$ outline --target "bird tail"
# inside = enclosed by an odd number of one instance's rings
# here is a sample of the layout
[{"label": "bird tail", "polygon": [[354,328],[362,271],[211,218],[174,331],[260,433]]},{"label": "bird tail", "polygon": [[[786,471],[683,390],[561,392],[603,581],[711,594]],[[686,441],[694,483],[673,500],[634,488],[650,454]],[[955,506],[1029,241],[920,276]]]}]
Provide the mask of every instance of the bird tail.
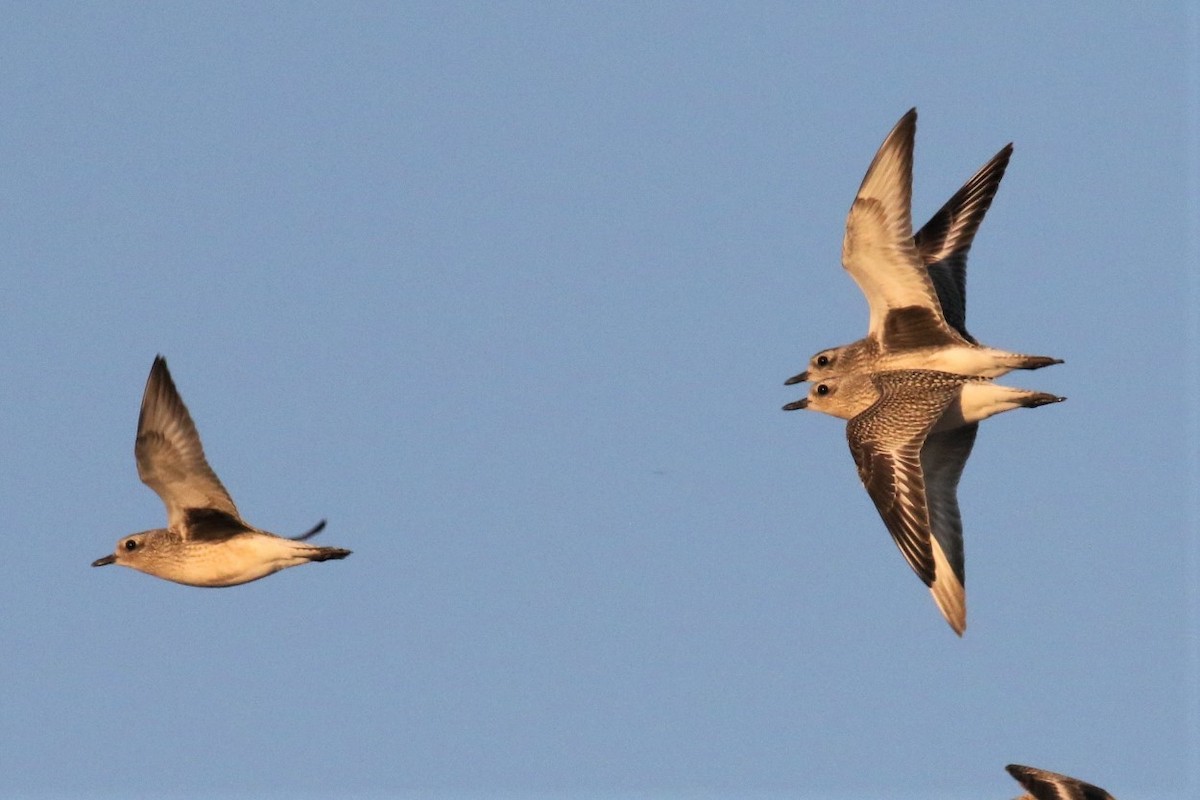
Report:
[{"label": "bird tail", "polygon": [[313,547],[310,551],[305,554],[308,560],[313,561],[339,560],[345,558],[353,552],[347,549],[332,547]]},{"label": "bird tail", "polygon": [[1012,369],[1033,370],[1040,369],[1045,367],[1065,363],[1062,359],[1043,356],[1038,356],[1018,354],[1011,354],[1008,359],[1009,363],[1007,365]]},{"label": "bird tail", "polygon": [[1024,398],[1021,403],[1024,407],[1031,408],[1058,402],[1062,402],[1067,399],[1064,397],[1042,392],[1030,392]]}]

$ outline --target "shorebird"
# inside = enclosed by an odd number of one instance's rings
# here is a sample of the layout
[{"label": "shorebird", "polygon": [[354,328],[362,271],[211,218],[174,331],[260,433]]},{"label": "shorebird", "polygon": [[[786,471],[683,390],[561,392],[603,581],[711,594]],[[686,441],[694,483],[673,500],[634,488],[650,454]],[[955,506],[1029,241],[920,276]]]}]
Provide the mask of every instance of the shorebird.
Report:
[{"label": "shorebird", "polygon": [[862,482],[904,558],[929,589],[945,620],[960,637],[966,628],[965,577],[962,526],[956,488],[974,443],[979,421],[1018,407],[1034,407],[1064,401],[1065,397],[1002,386],[984,378],[926,370],[901,370],[869,373],[847,373],[812,385],[806,398],[784,406],[785,410],[810,409],[848,420],[847,439]]},{"label": "shorebird", "polygon": [[139,418],[135,452],[140,479],[157,493],[167,508],[168,527],[135,533],[118,540],[114,553],[93,561],[92,567],[117,564],[182,584],[204,587],[234,586],[261,578],[282,569],[314,561],[346,558],[352,551],[331,547],[320,547],[302,543],[324,529],[324,520],[300,537],[286,538],[249,526],[241,517],[230,496],[206,460],[196,427],[170,376],[165,359],[160,355],[155,358],[146,384]]},{"label": "shorebird", "polygon": [[[946,323],[971,344],[977,343],[967,330],[965,322],[967,257],[975,235],[992,202],[1007,168],[1013,149],[1010,142],[995,155],[961,187],[913,237],[914,245],[934,288]],[[859,370],[871,355],[869,344],[865,338],[853,343],[820,351],[809,360],[807,370],[785,381],[786,386],[812,379],[817,380],[837,372]]]},{"label": "shorebird", "polygon": [[1021,765],[1011,764],[1005,768],[1028,792],[1015,800],[1116,800],[1108,792],[1099,787],[1068,776]]},{"label": "shorebird", "polygon": [[820,351],[810,359],[807,370],[787,380],[786,384],[819,380],[842,372],[900,369],[929,369],[974,376],[997,377],[1015,369],[1035,369],[1060,363],[1062,359],[1013,353],[979,344],[965,329],[965,301],[966,257],[975,233],[995,194],[1011,154],[1011,144],[1000,151],[947,202],[915,238],[912,233],[911,212],[912,159],[917,115],[915,107],[905,114],[884,140],[868,169],[847,218],[841,262],[865,295],[870,309],[869,335],[851,344]]}]

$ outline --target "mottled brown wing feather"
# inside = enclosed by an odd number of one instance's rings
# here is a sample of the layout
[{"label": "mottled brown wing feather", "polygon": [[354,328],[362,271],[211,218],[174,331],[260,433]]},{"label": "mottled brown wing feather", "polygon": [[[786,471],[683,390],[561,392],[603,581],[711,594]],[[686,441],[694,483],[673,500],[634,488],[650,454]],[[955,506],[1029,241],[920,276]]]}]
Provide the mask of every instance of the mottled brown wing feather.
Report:
[{"label": "mottled brown wing feather", "polygon": [[914,447],[904,452],[885,452],[874,449],[871,444],[857,445],[852,441],[850,448],[857,467],[859,476],[897,546],[910,566],[927,586],[934,580],[934,563],[928,532],[929,526],[924,487],[919,468],[919,454]]},{"label": "mottled brown wing feather", "polygon": [[925,478],[921,462],[921,451],[928,433],[957,394],[963,380],[941,373],[913,370],[877,373],[870,377],[881,395],[874,404],[850,421],[847,427],[847,438],[861,479],[891,535],[910,566],[926,585],[931,585],[935,577],[931,538],[931,522]]},{"label": "mottled brown wing feather", "polygon": [[185,405],[177,392],[163,357],[159,355],[155,360],[148,378],[142,403],[135,446],[135,455],[141,480],[158,494],[166,506],[169,527],[182,533],[186,531],[186,508],[213,509],[240,520],[240,516],[231,498],[206,460],[198,433]]}]

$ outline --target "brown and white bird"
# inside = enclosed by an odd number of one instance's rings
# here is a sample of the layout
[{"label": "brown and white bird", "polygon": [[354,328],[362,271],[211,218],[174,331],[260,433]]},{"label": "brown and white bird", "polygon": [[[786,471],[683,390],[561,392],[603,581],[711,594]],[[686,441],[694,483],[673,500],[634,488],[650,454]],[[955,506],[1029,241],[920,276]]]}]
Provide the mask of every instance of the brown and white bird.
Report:
[{"label": "brown and white bird", "polygon": [[1005,768],[1028,792],[1015,800],[1116,800],[1108,792],[1101,788],[1077,779],[1064,775],[1021,765],[1011,764]]},{"label": "brown and white bird", "polygon": [[135,453],[140,479],[157,493],[167,508],[168,527],[131,534],[119,540],[114,553],[93,561],[92,567],[114,564],[126,566],[166,580],[199,587],[227,587],[253,581],[286,568],[311,562],[345,558],[352,552],[342,548],[312,546],[303,542],[323,530],[324,520],[302,536],[288,539],[248,525],[241,517],[230,496],[206,460],[198,432],[170,376],[165,359],[161,355],[155,358],[146,384],[139,419]]},{"label": "brown and white bird", "polygon": [[807,370],[785,381],[788,385],[852,371],[878,371],[900,369],[928,369],[973,376],[996,377],[1015,369],[1035,369],[1063,362],[1056,358],[1019,354],[981,345],[965,329],[966,257],[975,233],[995,194],[1011,154],[1011,144],[996,155],[913,237],[911,217],[912,164],[917,113],[912,108],[888,134],[868,169],[847,218],[842,257],[843,266],[859,286],[868,301],[870,316],[868,336],[850,344],[821,351],[810,358]]},{"label": "brown and white bird", "polygon": [[1064,400],[1059,396],[998,385],[989,379],[927,370],[896,370],[866,373],[850,373],[828,378],[811,386],[807,397],[784,406],[785,410],[809,409],[847,420],[847,440],[860,477],[892,537],[912,569],[929,588],[938,607],[950,626],[961,636],[966,628],[965,571],[962,525],[956,489],[974,443],[979,422],[991,416],[1020,407],[1035,407]]}]

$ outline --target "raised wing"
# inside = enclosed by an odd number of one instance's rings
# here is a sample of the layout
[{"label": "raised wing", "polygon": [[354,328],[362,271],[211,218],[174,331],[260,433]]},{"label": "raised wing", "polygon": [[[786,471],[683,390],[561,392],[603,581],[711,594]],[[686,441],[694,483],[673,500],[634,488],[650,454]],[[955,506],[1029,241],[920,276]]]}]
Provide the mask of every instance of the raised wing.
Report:
[{"label": "raised wing", "polygon": [[842,257],[843,265],[864,293],[870,309],[869,334],[885,349],[958,344],[964,341],[944,320],[934,285],[914,243],[911,219],[912,159],[917,110],[911,109],[897,124],[884,141],[868,169],[847,218]]},{"label": "raised wing", "polygon": [[197,430],[170,376],[165,359],[161,355],[156,357],[146,384],[139,419],[135,453],[140,479],[159,495],[166,507],[169,527],[181,533],[187,530],[187,509],[209,509],[229,515],[240,522],[240,516],[231,498],[207,462]]},{"label": "raised wing", "polygon": [[944,521],[946,503],[942,484],[930,487],[924,464],[923,451],[931,430],[957,395],[963,379],[943,373],[916,370],[874,373],[871,378],[879,392],[879,399],[865,411],[851,419],[847,427],[847,438],[861,479],[891,535],[911,568],[932,591],[948,622],[960,635],[965,622],[947,611],[936,587],[947,587],[956,582],[961,595],[962,584],[937,563],[949,561],[933,534],[934,524]]},{"label": "raised wing", "polygon": [[966,303],[966,273],[967,257],[975,235],[998,189],[1012,154],[1011,142],[994,156],[946,202],[914,237],[914,243],[920,257],[925,264],[938,298],[945,321],[968,342],[975,343],[965,327]]},{"label": "raised wing", "polygon": [[1023,797],[1033,800],[1115,800],[1107,791],[1091,784],[1060,774],[1021,765],[1011,764],[1005,768],[1030,794]]}]

